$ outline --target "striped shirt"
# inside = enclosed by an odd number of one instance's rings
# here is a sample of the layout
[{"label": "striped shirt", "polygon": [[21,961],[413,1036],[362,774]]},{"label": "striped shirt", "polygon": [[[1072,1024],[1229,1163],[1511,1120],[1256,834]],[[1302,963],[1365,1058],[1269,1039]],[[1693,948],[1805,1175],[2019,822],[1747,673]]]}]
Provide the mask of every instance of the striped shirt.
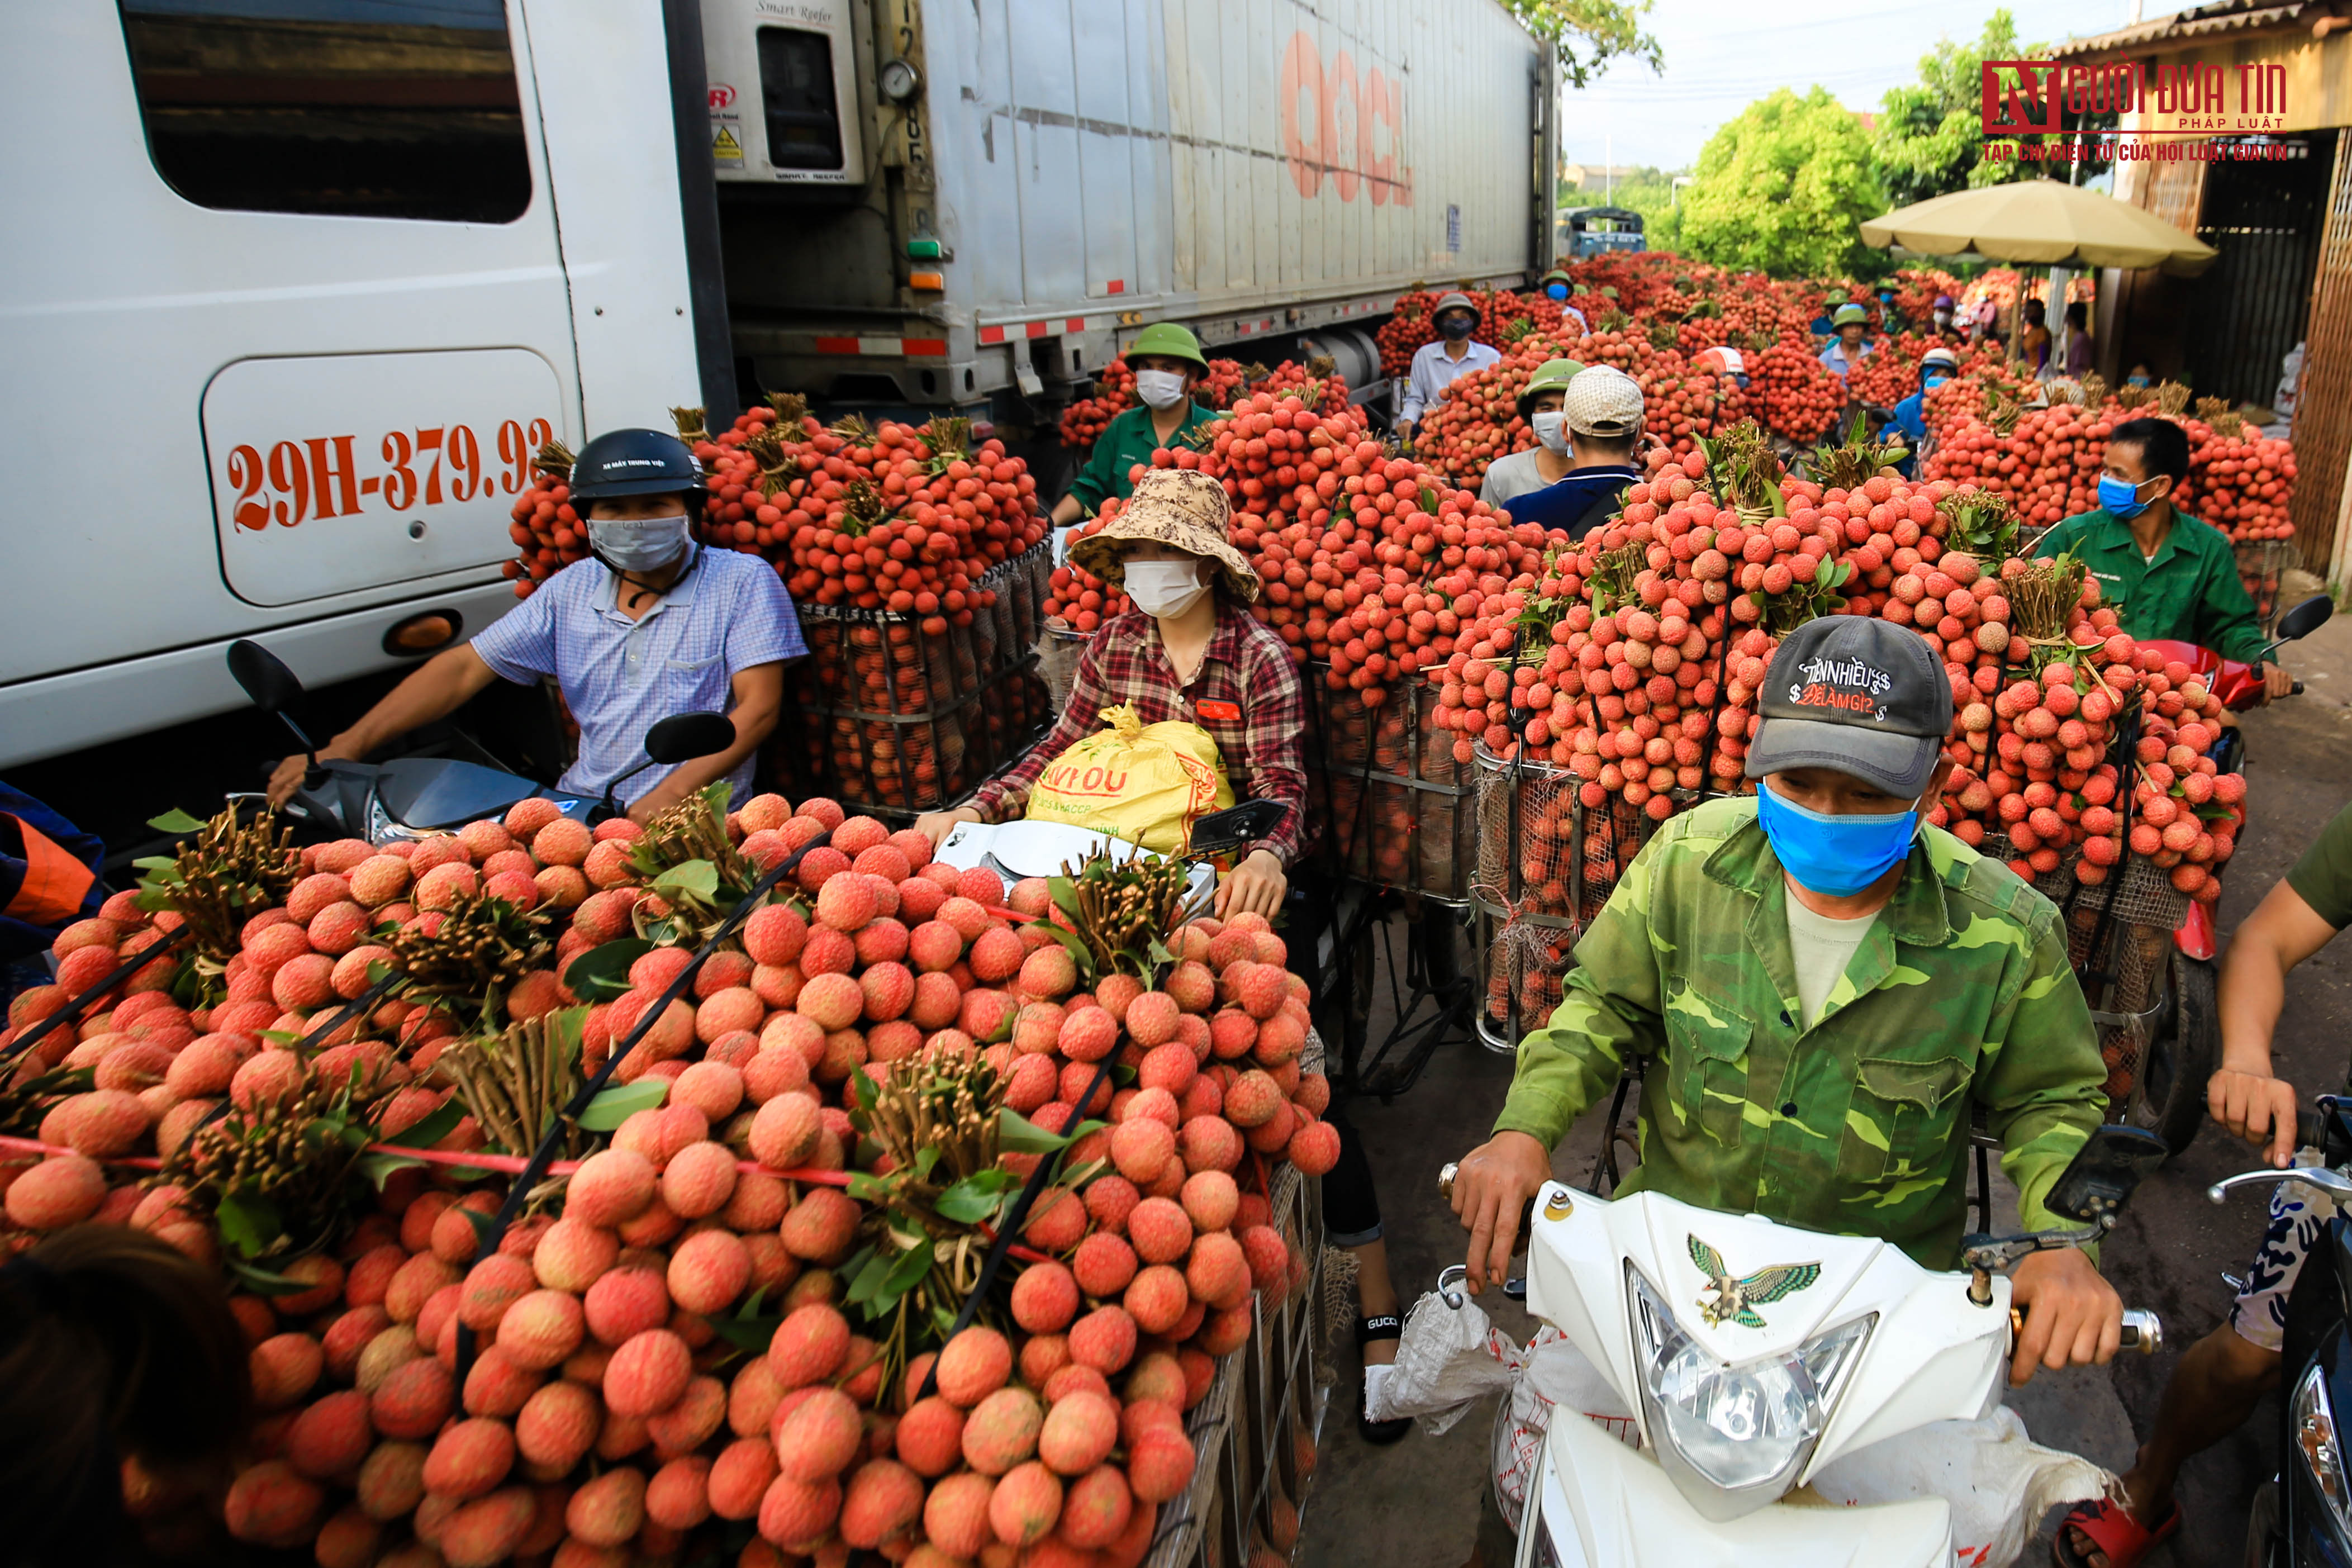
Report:
[{"label": "striped shirt", "polygon": [[1302,740],[1305,724],[1304,686],[1287,647],[1275,632],[1246,611],[1221,599],[1217,622],[1191,685],[1181,684],[1164,649],[1156,618],[1133,609],[1107,622],[1082,653],[1067,705],[1056,727],[1010,770],[982,785],[969,804],[988,822],[1002,822],[1024,816],[1031,791],[1046,765],[1078,740],[1103,728],[1102,709],[1130,703],[1143,725],[1175,721],[1199,725],[1216,744],[1237,803],[1259,798],[1279,801],[1290,808],[1265,837],[1244,849],[1266,848],[1290,867],[1308,840]]},{"label": "striped shirt", "polygon": [[[498,676],[521,684],[553,676],[581,729],[578,756],[557,787],[582,795],[598,795],[614,777],[646,762],[645,733],[659,719],[688,711],[726,712],[732,705],[732,677],[748,668],[806,656],[807,651],[790,597],[772,568],[756,556],[703,548],[686,574],[641,620],[633,620],[616,605],[617,579],[593,558],[566,566],[471,641],[473,648]],[[668,775],[656,764],[620,785],[621,799],[634,803]],[[748,758],[727,777],[738,805],[750,795],[754,759]]]}]

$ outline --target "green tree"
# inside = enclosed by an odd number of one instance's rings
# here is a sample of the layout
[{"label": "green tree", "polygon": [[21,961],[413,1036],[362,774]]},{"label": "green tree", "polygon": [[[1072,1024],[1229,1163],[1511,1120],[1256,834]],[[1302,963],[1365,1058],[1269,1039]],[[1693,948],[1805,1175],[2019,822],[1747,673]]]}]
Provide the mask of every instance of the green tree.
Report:
[{"label": "green tree", "polygon": [[1694,183],[1682,193],[1680,237],[1685,249],[1705,260],[1733,269],[1763,271],[1776,277],[1874,276],[1887,269],[1886,255],[1862,246],[1857,225],[1886,209],[1869,137],[1858,117],[1818,86],[1801,97],[1786,87],[1753,103],[1714,133],[1700,154]]},{"label": "green tree", "polygon": [[1663,50],[1655,38],[1642,29],[1641,19],[1651,10],[1654,0],[1504,0],[1507,7],[1530,33],[1555,45],[1564,79],[1575,88],[1582,89],[1612,60],[1621,58],[1645,64],[1654,72],[1663,68]]},{"label": "green tree", "polygon": [[1918,61],[1919,80],[1885,94],[1875,148],[1891,203],[1902,205],[1966,188],[2011,181],[2027,174],[2029,166],[2018,161],[1987,163],[1982,159],[1986,142],[1981,125],[1981,69],[1984,60],[2024,58],[2010,11],[1996,10],[1974,45],[1959,46],[1946,38]]},{"label": "green tree", "polygon": [[[1982,68],[1986,61],[2045,58],[2047,44],[2020,44],[2011,12],[1996,10],[1975,44],[1958,47],[1946,38],[1919,61],[1919,80],[1887,91],[1874,144],[1891,204],[1897,207],[1958,191],[2032,177],[2088,179],[2109,166],[2106,160],[2053,165],[2011,156],[1989,162],[1982,125]],[[2090,116],[2068,113],[2063,119],[2070,134],[2114,130],[2115,115]],[[1999,72],[2003,88],[2016,84],[2017,71]],[[2036,135],[2022,140],[2040,144],[2067,139]]]}]

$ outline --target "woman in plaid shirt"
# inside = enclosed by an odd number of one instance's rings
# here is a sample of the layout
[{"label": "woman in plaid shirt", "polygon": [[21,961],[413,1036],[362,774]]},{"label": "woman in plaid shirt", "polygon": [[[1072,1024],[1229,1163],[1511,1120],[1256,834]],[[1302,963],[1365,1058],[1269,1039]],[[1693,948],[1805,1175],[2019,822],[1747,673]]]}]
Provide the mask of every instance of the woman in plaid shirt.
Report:
[{"label": "woman in plaid shirt", "polygon": [[1289,871],[1306,844],[1303,687],[1286,644],[1245,607],[1258,596],[1259,579],[1244,556],[1227,542],[1230,508],[1221,481],[1194,470],[1154,469],[1142,476],[1126,507],[1098,532],[1076,542],[1073,562],[1129,594],[1137,606],[1106,624],[1082,655],[1066,710],[1051,733],[1006,773],[984,784],[963,809],[924,816],[917,825],[937,843],[961,821],[996,822],[1021,816],[1041,772],[1070,745],[1100,727],[1103,709],[1130,703],[1143,724],[1174,721],[1198,725],[1214,740],[1238,800],[1274,799],[1290,808],[1222,879],[1215,902],[1219,917],[1251,910],[1272,919],[1281,910]]}]

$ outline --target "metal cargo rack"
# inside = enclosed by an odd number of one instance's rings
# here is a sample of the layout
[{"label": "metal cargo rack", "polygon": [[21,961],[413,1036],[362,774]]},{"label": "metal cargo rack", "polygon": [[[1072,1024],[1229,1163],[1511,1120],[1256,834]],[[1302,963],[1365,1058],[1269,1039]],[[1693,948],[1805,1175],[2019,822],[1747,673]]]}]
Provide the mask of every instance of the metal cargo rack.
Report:
[{"label": "metal cargo rack", "polygon": [[1052,717],[1034,668],[1049,546],[1041,544],[992,569],[980,582],[996,594],[995,604],[975,609],[969,624],[927,633],[915,615],[820,605],[799,607],[811,659],[803,676],[813,700],[788,702],[765,756],[771,776],[790,794],[822,793],[863,810],[908,815],[943,807],[961,798],[1025,750]]},{"label": "metal cargo rack", "polygon": [[1426,679],[1406,679],[1377,707],[1368,707],[1354,689],[1332,689],[1326,663],[1309,662],[1301,672],[1309,688],[1307,755],[1310,808],[1324,808],[1325,841],[1340,874],[1386,889],[1466,909],[1475,850],[1475,826],[1469,768],[1455,761],[1453,735],[1431,721],[1438,690]]}]

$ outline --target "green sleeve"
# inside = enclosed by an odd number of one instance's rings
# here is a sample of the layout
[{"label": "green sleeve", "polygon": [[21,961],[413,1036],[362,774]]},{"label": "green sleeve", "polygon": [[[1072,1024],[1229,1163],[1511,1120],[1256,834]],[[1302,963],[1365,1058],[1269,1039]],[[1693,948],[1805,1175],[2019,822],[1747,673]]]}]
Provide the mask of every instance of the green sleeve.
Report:
[{"label": "green sleeve", "polygon": [[1546,1026],[1521,1041],[1513,1082],[1494,1131],[1523,1131],[1553,1148],[1580,1113],[1612,1089],[1630,1058],[1654,1054],[1663,1039],[1661,982],[1649,920],[1653,884],[1666,847],[1677,835],[1670,825],[1638,855],[1575,950],[1576,966],[1565,980],[1563,999]]},{"label": "green sleeve", "polygon": [[2035,559],[2054,558],[2076,540],[2082,531],[2082,523],[2079,518],[2067,518],[2047,529],[2033,544],[2031,554]]},{"label": "green sleeve", "polygon": [[1114,471],[1118,446],[1115,419],[1094,445],[1087,460],[1070,484],[1067,493],[1078,499],[1089,513],[1098,510],[1103,501],[1117,491],[1118,488]]},{"label": "green sleeve", "polygon": [[2263,633],[2252,602],[2237,571],[2234,552],[2226,544],[2210,557],[2195,617],[2200,645],[2210,647],[2228,659],[2250,663],[2263,658],[2270,639]]},{"label": "green sleeve", "polygon": [[2071,964],[2059,919],[2046,905],[2037,919],[2008,924],[2023,951],[2019,965],[2021,978],[2008,1006],[1994,1011],[1976,1080],[1974,1096],[1986,1111],[1989,1129],[2003,1146],[2002,1169],[2019,1193],[2021,1220],[2027,1230],[2067,1228],[2076,1223],[2054,1216],[2043,1204],[2056,1180],[2105,1117],[2105,1069],[2083,992]]},{"label": "green sleeve", "polygon": [[2286,883],[2328,926],[2339,931],[2352,924],[2352,806],[2347,806],[2335,816],[2307,847],[2286,875]]}]

